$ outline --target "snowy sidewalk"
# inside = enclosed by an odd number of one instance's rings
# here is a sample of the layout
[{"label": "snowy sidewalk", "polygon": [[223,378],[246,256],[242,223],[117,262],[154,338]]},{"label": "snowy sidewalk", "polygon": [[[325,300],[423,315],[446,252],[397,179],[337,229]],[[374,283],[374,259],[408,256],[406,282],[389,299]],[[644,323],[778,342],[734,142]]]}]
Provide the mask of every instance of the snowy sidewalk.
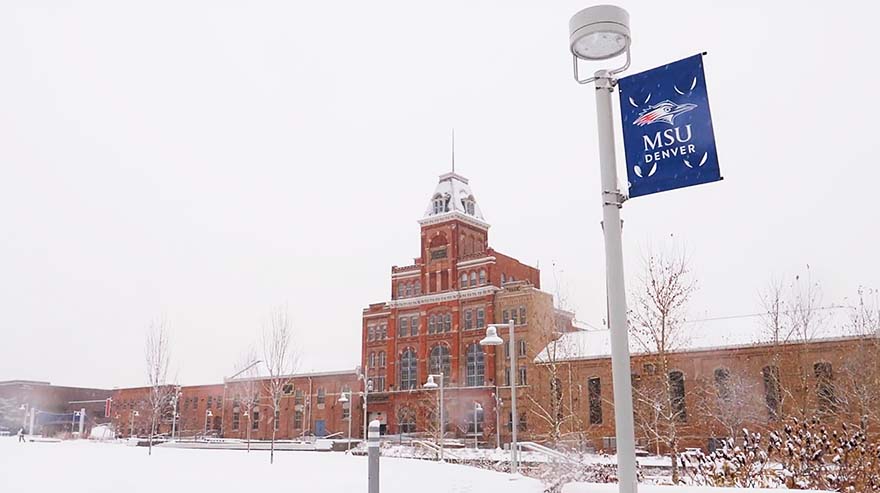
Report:
[{"label": "snowy sidewalk", "polygon": [[[2,437],[0,441],[0,463],[4,466],[0,478],[0,491],[7,493],[33,493],[63,491],[67,493],[138,493],[206,491],[213,493],[238,493],[242,491],[273,491],[293,487],[298,491],[330,493],[347,493],[367,490],[367,459],[342,453],[276,452],[274,465],[269,465],[269,453],[225,450],[193,450],[155,447],[151,458],[144,447],[130,447],[119,444],[78,441],[55,443],[17,443],[17,439]],[[506,474],[464,466],[406,459],[381,458],[381,493],[471,493],[497,491],[516,493],[539,493],[543,489],[538,481],[524,478],[511,482]]]}]

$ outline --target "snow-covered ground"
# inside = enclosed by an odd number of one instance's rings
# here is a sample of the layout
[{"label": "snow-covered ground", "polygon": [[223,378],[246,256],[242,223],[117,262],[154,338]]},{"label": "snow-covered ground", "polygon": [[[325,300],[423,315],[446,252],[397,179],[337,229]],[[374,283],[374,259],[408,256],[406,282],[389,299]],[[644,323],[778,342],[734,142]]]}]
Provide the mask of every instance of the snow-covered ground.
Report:
[{"label": "snow-covered ground", "polygon": [[[53,443],[18,443],[16,437],[0,437],[0,493],[37,493],[63,491],[67,493],[136,493],[209,491],[213,493],[237,493],[243,491],[274,491],[293,487],[298,491],[330,493],[347,493],[367,490],[367,458],[336,452],[276,452],[275,465],[270,465],[268,453],[231,450],[198,450],[155,447],[150,458],[146,448],[126,446],[118,443],[101,443],[82,440]],[[380,483],[382,493],[450,493],[501,491],[516,493],[540,493],[543,489],[538,481],[526,478],[510,481],[507,474],[472,467],[426,461],[382,457]]]}]

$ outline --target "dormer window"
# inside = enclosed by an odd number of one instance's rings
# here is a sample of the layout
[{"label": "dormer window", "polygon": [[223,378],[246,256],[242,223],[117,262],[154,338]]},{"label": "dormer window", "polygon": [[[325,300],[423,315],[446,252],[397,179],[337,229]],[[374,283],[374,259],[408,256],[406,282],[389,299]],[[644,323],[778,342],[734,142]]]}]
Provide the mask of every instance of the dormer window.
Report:
[{"label": "dormer window", "polygon": [[434,197],[433,202],[433,214],[439,214],[447,212],[447,208],[448,198],[438,194]]},{"label": "dormer window", "polygon": [[463,210],[470,215],[475,215],[475,202],[472,196],[461,199],[461,201]]}]

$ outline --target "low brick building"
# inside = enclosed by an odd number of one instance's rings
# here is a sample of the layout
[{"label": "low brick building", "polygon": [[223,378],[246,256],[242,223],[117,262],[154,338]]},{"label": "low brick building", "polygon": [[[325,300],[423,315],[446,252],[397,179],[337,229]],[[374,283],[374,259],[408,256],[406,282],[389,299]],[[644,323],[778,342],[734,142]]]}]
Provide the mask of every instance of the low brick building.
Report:
[{"label": "low brick building", "polygon": [[[362,399],[357,391],[358,375],[356,371],[344,371],[296,374],[287,377],[277,419],[272,414],[271,400],[265,378],[235,379],[219,384],[184,386],[177,387],[178,396],[176,406],[178,417],[174,436],[189,437],[212,436],[230,438],[248,438],[257,440],[272,438],[272,426],[277,426],[276,439],[294,439],[308,435],[323,436],[334,434],[347,436],[350,418],[353,436],[359,436],[362,423]],[[116,389],[113,393],[112,410],[114,426],[120,436],[146,436],[150,427],[149,387]],[[171,434],[175,405],[172,397],[159,415],[157,434]],[[340,395],[351,392],[349,403],[339,403]]]}]

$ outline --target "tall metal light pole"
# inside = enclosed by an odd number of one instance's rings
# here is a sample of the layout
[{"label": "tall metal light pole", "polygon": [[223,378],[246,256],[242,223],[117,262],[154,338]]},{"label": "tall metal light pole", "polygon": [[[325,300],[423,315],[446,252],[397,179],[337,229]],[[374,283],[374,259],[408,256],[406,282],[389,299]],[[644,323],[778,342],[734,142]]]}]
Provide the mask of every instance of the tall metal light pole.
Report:
[{"label": "tall metal light pole", "polygon": [[439,411],[439,426],[440,430],[439,435],[439,460],[444,462],[444,445],[445,431],[444,408],[444,375],[442,372],[438,374],[429,374],[426,383],[424,384],[424,388],[429,389],[436,389],[438,386],[435,382],[435,377],[439,378]]},{"label": "tall metal light pole", "polygon": [[[616,84],[615,75],[627,69],[630,63],[630,44],[629,15],[624,9],[610,5],[600,5],[581,10],[570,19],[570,49],[573,56],[574,77],[581,85],[594,81],[596,96],[599,152],[604,239],[606,258],[606,282],[611,350],[619,487],[620,493],[636,493],[637,486],[630,358],[628,340],[620,210],[625,199],[618,186],[611,95]],[[595,61],[606,60],[626,53],[626,62],[622,67],[612,70],[598,70],[592,78],[580,79],[578,75],[578,60]]]},{"label": "tall metal light pole", "polygon": [[204,432],[205,438],[207,438],[208,430],[208,424],[209,418],[213,416],[213,414],[211,410],[206,410],[205,426],[205,430]]},{"label": "tall metal light pole", "polygon": [[130,412],[130,432],[129,437],[130,439],[133,435],[134,423],[134,417],[135,417],[139,416],[139,412],[136,410]]},{"label": "tall metal light pole", "polygon": [[[509,381],[511,389],[511,426],[512,430],[510,452],[511,450],[511,474],[518,474],[517,451],[517,442],[518,420],[516,401],[516,362],[515,339],[515,322],[511,318],[506,325],[509,336],[508,346],[509,352]],[[505,324],[487,326],[486,337],[479,342],[483,346],[502,346],[503,340],[499,337],[497,332],[499,327],[505,327]]]},{"label": "tall metal light pole", "polygon": [[478,449],[478,422],[477,420],[478,416],[478,412],[482,412],[483,408],[479,402],[474,402],[474,439],[475,449]]},{"label": "tall metal light pole", "polygon": [[345,404],[349,404],[348,419],[348,431],[347,452],[350,452],[351,446],[352,412],[350,403],[351,401],[351,392],[349,389],[346,396],[346,392],[341,393],[338,402],[342,404],[344,408]]},{"label": "tall metal light pole", "polygon": [[362,377],[364,381],[364,388],[362,406],[363,410],[364,433],[363,437],[366,442],[368,435],[368,428],[369,424],[368,419],[368,398],[369,392],[373,392],[373,384],[372,380],[367,378],[364,374]]},{"label": "tall metal light pole", "polygon": [[180,386],[177,386],[173,398],[173,410],[172,421],[171,440],[173,441],[175,436],[177,421],[179,417],[178,410],[178,405],[180,394],[181,396]]}]

